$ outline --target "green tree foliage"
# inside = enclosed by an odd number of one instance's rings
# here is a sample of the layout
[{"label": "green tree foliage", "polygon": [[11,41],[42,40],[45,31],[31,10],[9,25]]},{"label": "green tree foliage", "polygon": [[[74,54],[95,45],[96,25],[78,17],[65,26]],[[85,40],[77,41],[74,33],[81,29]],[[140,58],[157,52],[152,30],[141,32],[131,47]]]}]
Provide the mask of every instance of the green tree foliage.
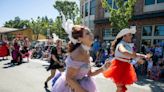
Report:
[{"label": "green tree foliage", "polygon": [[[13,20],[7,21],[4,26],[6,27],[15,28],[24,28],[25,25],[26,28],[30,28],[34,31],[32,32],[37,35],[37,39],[39,34],[44,34],[42,35],[48,36],[49,33],[51,37],[52,32],[53,33],[56,33],[60,38],[64,38],[66,37],[66,33],[64,31],[61,26],[61,14],[59,17],[58,15],[54,22],[53,19],[49,19],[47,16],[43,17],[39,17],[38,15],[37,19],[33,19],[33,18],[30,20],[22,20],[18,17],[14,17],[16,18]],[[73,20],[75,22],[73,23],[80,24],[81,22],[81,18],[77,16],[79,16],[79,10],[76,3],[74,2],[70,2],[69,0],[65,1],[57,0],[59,1],[56,1],[54,5],[53,5],[55,9],[57,9],[60,13],[60,10],[61,12],[62,10],[66,17],[68,20],[68,18]]]},{"label": "green tree foliage", "polygon": [[[109,11],[110,15],[109,17],[109,21],[111,22],[112,27],[116,30],[121,30],[121,29],[129,27],[129,23],[128,23],[130,19],[131,19],[133,15],[133,10],[135,9],[133,9],[136,2],[136,0],[112,0],[113,4],[112,5],[109,5],[107,0],[102,0],[102,4],[103,8],[104,8]],[[114,4],[116,4],[116,6],[115,6]],[[113,8],[114,6],[116,7],[114,8]]]},{"label": "green tree foliage", "polygon": [[62,0],[58,0],[54,2],[56,3],[53,5],[55,9],[59,11],[60,17],[59,15],[55,21],[56,25],[56,33],[60,38],[64,38],[65,40],[66,35],[65,37],[66,34],[62,28],[61,25],[62,21],[61,23],[62,18],[60,12],[62,11],[66,18],[66,19],[70,19],[74,21],[73,22],[76,24],[80,24],[81,23],[81,19],[82,18],[78,17],[80,13],[79,10],[78,6],[77,6],[76,2],[72,2],[68,0],[60,1]]},{"label": "green tree foliage", "polygon": [[32,28],[34,34],[38,35],[37,36],[36,40],[38,40],[38,36],[41,32],[42,31],[42,27],[41,18],[39,17],[38,16],[36,20],[32,19],[30,20],[32,20],[30,24],[30,28]]},{"label": "green tree foliage", "polygon": [[53,24],[55,24],[53,20],[52,19],[48,19],[46,15],[45,17],[40,18],[39,16],[36,20],[32,19],[30,20],[32,20],[30,24],[30,28],[32,28],[34,33],[37,34],[37,38],[38,38],[38,35],[41,34],[45,35],[46,36],[51,36],[51,35],[54,31],[55,28],[53,27],[57,27]]},{"label": "green tree foliage", "polygon": [[5,22],[4,27],[16,28],[20,28],[29,27],[29,20],[22,20],[18,17],[14,17],[16,18],[14,20],[10,20]]},{"label": "green tree foliage", "polygon": [[55,9],[57,9],[60,13],[62,11],[66,18],[67,19],[72,19],[75,23],[75,19],[79,12],[79,9],[76,3],[77,2],[71,2],[67,0],[64,1],[58,0],[54,2],[56,3],[53,5]]},{"label": "green tree foliage", "polygon": [[78,25],[82,24],[82,16],[81,18],[80,16],[76,18],[75,24],[80,24]]},{"label": "green tree foliage", "polygon": [[57,27],[53,24],[55,24],[53,20],[52,19],[48,19],[46,15],[45,17],[36,17],[38,18],[34,20],[33,18],[30,20],[22,20],[18,17],[14,17],[16,18],[13,20],[7,21],[4,26],[6,27],[15,28],[21,28],[19,29],[26,27],[26,28],[30,28],[34,31],[32,32],[37,35],[37,39],[38,39],[38,35],[41,34],[45,35],[46,37],[47,33],[47,30],[51,31],[48,33],[50,34],[54,33],[54,30],[52,29],[56,29],[53,27]]}]

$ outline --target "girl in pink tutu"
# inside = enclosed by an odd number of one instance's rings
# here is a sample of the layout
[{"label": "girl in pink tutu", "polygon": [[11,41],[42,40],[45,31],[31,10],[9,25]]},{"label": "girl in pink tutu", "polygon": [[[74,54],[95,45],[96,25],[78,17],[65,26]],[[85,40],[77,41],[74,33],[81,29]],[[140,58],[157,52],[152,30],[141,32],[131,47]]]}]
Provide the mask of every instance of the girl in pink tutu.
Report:
[{"label": "girl in pink tutu", "polygon": [[121,30],[116,37],[112,45],[112,49],[114,52],[115,56],[113,60],[112,59],[111,64],[107,70],[103,72],[104,76],[107,78],[111,78],[115,83],[117,87],[117,91],[115,92],[126,92],[127,88],[126,89],[126,85],[132,84],[137,81],[137,77],[133,66],[131,63],[132,59],[133,59],[139,63],[143,64],[143,60],[139,58],[148,58],[151,56],[149,55],[145,55],[137,53],[135,53],[133,47],[131,43],[132,39],[132,34],[133,34],[137,31],[134,29],[124,28],[126,29]]},{"label": "girl in pink tutu", "polygon": [[68,45],[69,56],[68,54],[66,61],[65,59],[66,67],[66,71],[63,73],[61,75],[56,81],[52,89],[52,92],[97,92],[95,84],[92,78],[92,76],[96,75],[102,72],[103,70],[102,66],[100,69],[99,69],[93,72],[92,70],[91,72],[90,59],[89,50],[93,41],[93,36],[89,29],[86,27],[78,25],[73,25],[73,22],[70,20],[66,20],[68,21],[64,21],[62,26],[68,34],[71,42]]}]

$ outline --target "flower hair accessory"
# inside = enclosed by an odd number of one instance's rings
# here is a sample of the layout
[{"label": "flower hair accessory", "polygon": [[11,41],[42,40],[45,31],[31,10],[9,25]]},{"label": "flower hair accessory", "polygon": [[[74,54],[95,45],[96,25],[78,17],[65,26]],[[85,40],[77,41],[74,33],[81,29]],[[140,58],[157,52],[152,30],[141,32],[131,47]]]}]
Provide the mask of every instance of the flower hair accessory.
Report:
[{"label": "flower hair accessory", "polygon": [[67,19],[66,21],[65,14],[64,16],[63,12],[61,12],[62,18],[62,26],[66,33],[67,33],[70,40],[70,41],[74,42],[72,43],[74,44],[78,43],[78,40],[74,39],[72,36],[72,29],[74,25],[73,21],[71,19]]}]

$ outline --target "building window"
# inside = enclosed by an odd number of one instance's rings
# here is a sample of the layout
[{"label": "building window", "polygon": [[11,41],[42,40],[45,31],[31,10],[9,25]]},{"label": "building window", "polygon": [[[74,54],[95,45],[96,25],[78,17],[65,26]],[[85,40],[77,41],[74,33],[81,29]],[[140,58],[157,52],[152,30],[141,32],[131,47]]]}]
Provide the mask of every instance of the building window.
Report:
[{"label": "building window", "polygon": [[164,25],[157,25],[159,26],[155,26],[155,30],[154,35],[157,36],[164,36]]},{"label": "building window", "polygon": [[112,36],[112,30],[110,29],[105,29],[103,32],[103,37],[106,37],[104,38],[111,36]]},{"label": "building window", "polygon": [[114,37],[118,34],[119,30],[112,29],[112,36],[114,36]]},{"label": "building window", "polygon": [[[118,9],[116,5],[116,1],[115,0],[114,4],[113,3],[113,0],[107,0],[107,1],[109,5],[115,9]],[[108,12],[107,8],[106,10],[105,8],[105,12]],[[124,0],[126,1],[128,0]],[[114,5],[112,6],[112,5],[112,4]]]},{"label": "building window", "polygon": [[111,5],[112,5],[112,0],[107,0],[108,4]]},{"label": "building window", "polygon": [[151,46],[151,39],[143,39],[142,42],[142,44],[149,46]]},{"label": "building window", "polygon": [[115,37],[118,33],[120,31],[115,30],[111,28],[109,29],[105,29],[103,32],[103,37]]},{"label": "building window", "polygon": [[[107,0],[108,3],[111,7],[112,5],[112,0]],[[106,10],[105,8],[105,12],[108,12],[107,8]]]},{"label": "building window", "polygon": [[90,5],[90,15],[94,15],[96,10],[96,0],[91,0]]},{"label": "building window", "polygon": [[155,45],[159,45],[163,47],[164,45],[164,39],[154,39],[153,44]]},{"label": "building window", "polygon": [[157,0],[157,3],[164,3],[164,0]]},{"label": "building window", "polygon": [[85,26],[88,26],[88,21],[85,20],[84,23]]},{"label": "building window", "polygon": [[[111,7],[113,4],[113,7],[111,8],[117,9],[116,2],[118,1],[114,1],[114,5],[113,3],[113,0],[107,0],[108,3]],[[126,1],[127,0],[125,0],[125,1]]]},{"label": "building window", "polygon": [[86,3],[85,6],[85,16],[88,16],[88,3]]},{"label": "building window", "polygon": [[145,5],[150,5],[155,4],[155,0],[145,0]]},{"label": "building window", "polygon": [[152,36],[152,26],[144,26],[143,29],[142,35],[145,36]]},{"label": "building window", "polygon": [[94,21],[92,20],[89,21],[89,26],[90,28],[94,28]]}]

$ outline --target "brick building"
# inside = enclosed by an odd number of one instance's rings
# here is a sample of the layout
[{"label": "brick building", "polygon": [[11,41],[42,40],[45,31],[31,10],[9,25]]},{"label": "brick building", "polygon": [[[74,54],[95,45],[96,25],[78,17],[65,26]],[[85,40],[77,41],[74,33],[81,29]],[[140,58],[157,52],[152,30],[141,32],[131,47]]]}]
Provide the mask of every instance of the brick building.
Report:
[{"label": "brick building", "polygon": [[[143,44],[146,44],[150,46],[154,44],[164,44],[164,0],[137,0],[134,10],[134,15],[132,19],[129,23],[129,26],[136,26],[137,30],[137,32],[135,36],[136,40],[137,47],[140,47],[142,43]],[[91,30],[93,30],[94,35],[99,36],[101,40],[101,41],[105,41],[109,42],[113,40],[115,37],[117,33],[117,31],[114,31],[111,27],[108,18],[110,13],[106,11],[106,10],[102,8],[101,0],[80,0],[81,13],[83,18],[83,21],[84,25],[88,26]],[[107,0],[109,4],[113,4],[112,0]],[[124,0],[126,1],[128,0]]]}]

